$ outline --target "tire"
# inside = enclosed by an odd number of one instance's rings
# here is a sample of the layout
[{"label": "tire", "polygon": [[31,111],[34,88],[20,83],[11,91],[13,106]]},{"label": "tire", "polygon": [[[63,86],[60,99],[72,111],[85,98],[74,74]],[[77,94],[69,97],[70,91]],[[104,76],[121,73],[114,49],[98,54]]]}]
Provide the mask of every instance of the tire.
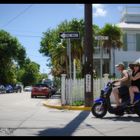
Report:
[{"label": "tire", "polygon": [[31,95],[31,98],[34,98],[34,95]]},{"label": "tire", "polygon": [[137,114],[140,118],[140,113],[138,113]]},{"label": "tire", "polygon": [[136,113],[140,118],[140,112],[136,112]]},{"label": "tire", "polygon": [[49,96],[50,99],[52,95],[52,94],[50,91]]},{"label": "tire", "polygon": [[120,117],[124,115],[124,110],[122,109],[117,109],[119,110],[115,109],[117,110],[115,113],[116,116]]},{"label": "tire", "polygon": [[140,118],[140,105],[139,105],[135,107],[135,111],[136,113]]},{"label": "tire", "polygon": [[47,100],[49,97],[49,95],[46,95]]},{"label": "tire", "polygon": [[96,117],[98,118],[102,118],[106,115],[107,111],[107,108],[105,104],[103,103],[104,104],[99,103],[95,103],[95,105],[94,103],[91,109],[92,114]]},{"label": "tire", "polygon": [[46,94],[46,98],[48,98],[48,100],[51,96],[51,94],[50,92],[47,96]]}]

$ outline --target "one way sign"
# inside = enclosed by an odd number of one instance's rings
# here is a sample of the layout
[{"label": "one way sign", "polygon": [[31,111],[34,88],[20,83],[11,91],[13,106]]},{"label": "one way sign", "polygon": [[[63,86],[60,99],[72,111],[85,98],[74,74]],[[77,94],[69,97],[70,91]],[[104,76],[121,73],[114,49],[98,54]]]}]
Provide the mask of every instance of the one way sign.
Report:
[{"label": "one way sign", "polygon": [[79,32],[62,32],[59,34],[60,38],[64,39],[67,38],[79,39],[80,35],[79,36]]}]

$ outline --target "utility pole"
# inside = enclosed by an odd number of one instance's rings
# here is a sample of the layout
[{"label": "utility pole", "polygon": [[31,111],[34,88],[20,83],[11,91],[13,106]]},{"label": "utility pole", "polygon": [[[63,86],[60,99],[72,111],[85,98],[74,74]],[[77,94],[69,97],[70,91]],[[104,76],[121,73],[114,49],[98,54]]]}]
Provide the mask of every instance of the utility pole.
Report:
[{"label": "utility pole", "polygon": [[85,28],[84,45],[84,49],[85,61],[84,70],[85,86],[85,106],[87,107],[91,107],[93,103],[93,43],[92,26],[92,4],[85,4],[84,7],[85,24]]}]

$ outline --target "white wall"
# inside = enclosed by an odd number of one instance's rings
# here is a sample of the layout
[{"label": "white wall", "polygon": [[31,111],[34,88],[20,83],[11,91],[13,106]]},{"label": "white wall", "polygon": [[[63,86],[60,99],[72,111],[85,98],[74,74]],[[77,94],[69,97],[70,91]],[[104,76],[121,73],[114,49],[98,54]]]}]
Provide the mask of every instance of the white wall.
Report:
[{"label": "white wall", "polygon": [[124,20],[127,22],[140,22],[140,15],[127,15],[126,19]]},{"label": "white wall", "polygon": [[[115,50],[115,64],[117,64],[121,62],[127,61],[129,63],[133,62],[139,58],[140,58],[140,52],[132,51],[123,51]],[[113,62],[113,56],[111,57],[112,59]],[[112,71],[113,74],[113,68],[111,69]],[[114,71],[117,73],[118,73],[116,70]],[[111,66],[113,67],[112,63]]]}]

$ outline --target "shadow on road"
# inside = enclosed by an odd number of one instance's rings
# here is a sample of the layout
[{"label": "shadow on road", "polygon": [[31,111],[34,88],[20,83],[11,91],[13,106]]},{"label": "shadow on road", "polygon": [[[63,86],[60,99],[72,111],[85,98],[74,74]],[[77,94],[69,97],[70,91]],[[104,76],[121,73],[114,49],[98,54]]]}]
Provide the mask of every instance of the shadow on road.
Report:
[{"label": "shadow on road", "polygon": [[90,113],[89,111],[83,111],[75,118],[63,128],[52,128],[44,130],[39,132],[39,136],[71,136],[72,134],[78,127],[87,117]]},{"label": "shadow on road", "polygon": [[134,116],[125,116],[119,117],[121,116],[117,116],[113,117],[109,117],[101,118],[105,120],[119,121],[127,121],[140,122],[140,117]]}]

